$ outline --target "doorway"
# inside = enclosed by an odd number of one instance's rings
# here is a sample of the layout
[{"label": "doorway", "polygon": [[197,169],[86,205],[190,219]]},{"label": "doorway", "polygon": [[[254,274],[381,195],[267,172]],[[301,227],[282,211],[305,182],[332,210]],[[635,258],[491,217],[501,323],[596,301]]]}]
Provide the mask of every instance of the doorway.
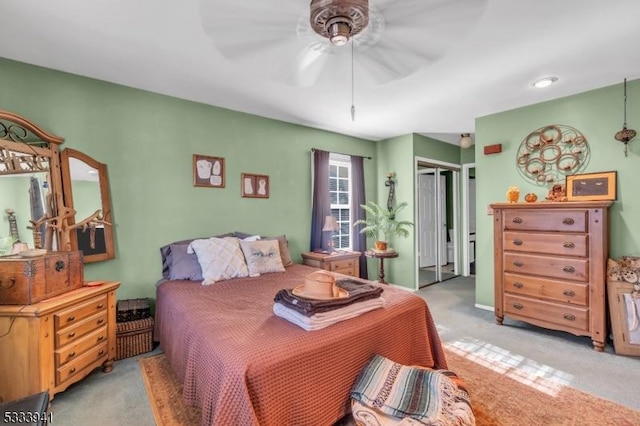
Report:
[{"label": "doorway", "polygon": [[449,279],[459,275],[458,266],[458,190],[459,166],[435,161],[418,161],[417,168],[416,188],[417,224],[417,277],[418,287],[422,287]]},{"label": "doorway", "polygon": [[462,275],[467,276],[476,274],[475,250],[476,230],[476,199],[475,162],[468,164],[464,164],[462,170],[462,209],[463,213],[462,224],[462,245],[463,249],[462,254]]}]

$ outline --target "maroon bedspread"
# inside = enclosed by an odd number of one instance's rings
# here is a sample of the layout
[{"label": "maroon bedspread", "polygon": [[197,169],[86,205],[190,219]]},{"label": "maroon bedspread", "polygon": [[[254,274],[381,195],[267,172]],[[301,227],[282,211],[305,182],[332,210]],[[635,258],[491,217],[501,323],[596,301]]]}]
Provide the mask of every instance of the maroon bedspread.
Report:
[{"label": "maroon bedspread", "polygon": [[331,425],[347,413],[349,392],[360,370],[375,353],[399,363],[439,368],[447,367],[441,343],[428,308],[423,299],[406,291],[384,286],[385,307],[317,331],[306,331],[272,314],[273,298],[278,289],[295,287],[303,282],[303,277],[316,269],[301,265],[292,265],[283,273],[266,274],[260,277],[236,279],[205,286],[189,281],[168,281],[157,287],[156,336],[178,377],[184,384],[184,403],[202,408],[202,425],[315,425]]}]

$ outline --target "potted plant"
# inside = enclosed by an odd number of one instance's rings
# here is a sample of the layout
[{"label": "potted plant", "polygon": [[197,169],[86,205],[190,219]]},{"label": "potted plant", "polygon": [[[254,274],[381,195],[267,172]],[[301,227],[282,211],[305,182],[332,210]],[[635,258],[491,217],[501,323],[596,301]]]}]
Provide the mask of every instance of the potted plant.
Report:
[{"label": "potted plant", "polygon": [[366,213],[366,219],[356,221],[353,226],[363,225],[359,233],[364,233],[370,238],[375,238],[374,246],[376,251],[386,251],[388,246],[389,239],[394,236],[405,237],[409,237],[409,228],[413,226],[413,223],[408,221],[400,221],[396,219],[397,213],[406,207],[409,203],[403,202],[392,208],[384,208],[373,202],[369,201],[366,205],[361,205],[361,207]]}]

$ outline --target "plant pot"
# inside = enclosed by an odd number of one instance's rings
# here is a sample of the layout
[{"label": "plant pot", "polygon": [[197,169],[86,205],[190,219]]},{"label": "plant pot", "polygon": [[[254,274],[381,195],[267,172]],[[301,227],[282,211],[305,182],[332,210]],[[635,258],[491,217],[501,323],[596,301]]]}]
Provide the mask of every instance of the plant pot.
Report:
[{"label": "plant pot", "polygon": [[388,244],[386,241],[375,241],[374,243],[374,247],[376,251],[382,252],[387,250]]}]

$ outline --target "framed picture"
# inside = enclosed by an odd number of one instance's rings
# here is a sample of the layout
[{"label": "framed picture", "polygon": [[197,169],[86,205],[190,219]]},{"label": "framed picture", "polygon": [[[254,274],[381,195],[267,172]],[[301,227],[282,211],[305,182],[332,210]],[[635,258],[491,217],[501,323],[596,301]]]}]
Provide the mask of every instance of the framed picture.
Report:
[{"label": "framed picture", "polygon": [[566,177],[566,193],[568,201],[587,201],[612,200],[616,200],[616,171],[608,171],[595,173],[570,175]]},{"label": "framed picture", "polygon": [[609,280],[607,284],[608,300],[615,354],[640,356],[640,290],[636,290],[634,294],[634,284],[629,283],[622,281],[613,281]]},{"label": "framed picture", "polygon": [[225,188],[225,169],[224,158],[194,154],[193,157],[193,185],[198,187],[221,188]]},{"label": "framed picture", "polygon": [[241,189],[242,197],[249,198],[269,198],[269,192],[270,188],[269,183],[269,176],[245,173],[241,173]]}]

